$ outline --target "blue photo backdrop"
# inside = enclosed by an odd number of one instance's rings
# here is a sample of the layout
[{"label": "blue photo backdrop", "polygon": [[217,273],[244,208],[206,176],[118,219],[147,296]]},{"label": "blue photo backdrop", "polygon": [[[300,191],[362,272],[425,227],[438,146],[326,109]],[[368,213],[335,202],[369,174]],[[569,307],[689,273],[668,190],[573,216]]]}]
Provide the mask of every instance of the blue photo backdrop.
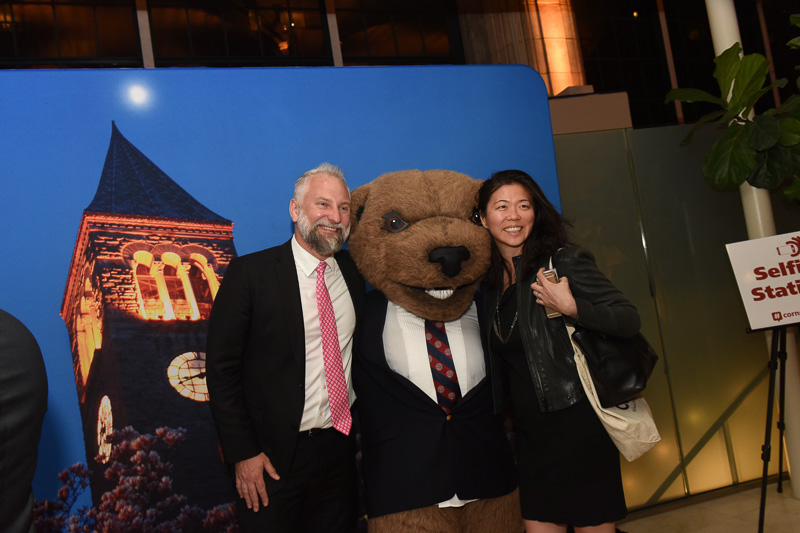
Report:
[{"label": "blue photo backdrop", "polygon": [[0,263],[0,307],[23,321],[37,338],[45,357],[50,393],[34,487],[37,499],[51,499],[60,485],[57,474],[74,463],[86,462],[68,332],[59,314],[81,214],[94,197],[109,144],[112,120],[124,136],[184,189],[212,211],[234,222],[234,242],[240,255],[284,242],[292,231],[287,207],[296,176],[326,160],[341,167],[353,189],[385,172],[410,168],[456,170],[484,180],[494,171],[518,167],[535,177],[553,203],[560,206],[546,88],[536,72],[523,66],[418,67],[0,71],[0,99],[4,107],[1,134],[3,151],[0,226],[3,230],[3,259]]}]

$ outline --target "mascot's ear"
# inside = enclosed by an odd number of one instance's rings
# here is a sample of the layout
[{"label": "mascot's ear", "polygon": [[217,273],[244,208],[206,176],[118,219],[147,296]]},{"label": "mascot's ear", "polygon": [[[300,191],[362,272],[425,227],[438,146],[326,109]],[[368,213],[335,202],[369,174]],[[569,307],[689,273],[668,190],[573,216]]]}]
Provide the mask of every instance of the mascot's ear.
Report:
[{"label": "mascot's ear", "polygon": [[370,184],[365,184],[352,191],[351,196],[351,233],[355,230],[363,214],[369,193]]}]

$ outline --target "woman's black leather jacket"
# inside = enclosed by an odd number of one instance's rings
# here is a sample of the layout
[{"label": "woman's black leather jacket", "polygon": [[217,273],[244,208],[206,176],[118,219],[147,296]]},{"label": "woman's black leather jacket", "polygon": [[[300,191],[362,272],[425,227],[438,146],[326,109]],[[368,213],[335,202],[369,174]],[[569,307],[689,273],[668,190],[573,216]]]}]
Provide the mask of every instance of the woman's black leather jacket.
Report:
[{"label": "woman's black leather jacket", "polygon": [[[547,319],[543,306],[536,304],[530,285],[535,281],[536,272],[521,272],[523,278],[516,283],[519,327],[531,376],[542,411],[555,411],[569,407],[585,397],[575,366],[573,349],[564,324],[565,319],[584,327],[610,335],[625,338],[633,336],[640,328],[641,323],[637,310],[625,297],[600,271],[591,252],[578,246],[560,249],[553,262],[559,276],[567,278],[577,306],[577,320],[562,318]],[[490,353],[492,325],[495,318],[500,289],[483,290],[484,316],[488,318],[484,324],[484,338],[486,348],[489,352],[495,409],[499,411],[508,399],[496,357]],[[515,271],[519,274],[519,256],[515,260]],[[546,259],[539,267],[549,268]]]}]

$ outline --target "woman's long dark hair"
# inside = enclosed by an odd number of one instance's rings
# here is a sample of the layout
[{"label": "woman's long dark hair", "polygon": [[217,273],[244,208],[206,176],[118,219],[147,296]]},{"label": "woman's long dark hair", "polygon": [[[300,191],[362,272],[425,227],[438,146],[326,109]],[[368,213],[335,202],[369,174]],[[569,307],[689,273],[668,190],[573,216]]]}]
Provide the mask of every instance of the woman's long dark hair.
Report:
[{"label": "woman's long dark hair", "polygon": [[[478,207],[482,216],[486,218],[488,203],[493,193],[503,186],[513,184],[518,184],[524,187],[530,195],[534,211],[534,221],[532,230],[522,249],[522,255],[517,280],[522,279],[529,271],[536,271],[541,263],[552,255],[560,248],[569,244],[565,227],[571,225],[554,207],[545,196],[538,184],[526,173],[520,170],[504,170],[493,173],[491,177],[483,183],[478,192]],[[484,281],[486,285],[492,287],[503,287],[503,273],[508,269],[493,238],[492,240],[491,265]]]}]

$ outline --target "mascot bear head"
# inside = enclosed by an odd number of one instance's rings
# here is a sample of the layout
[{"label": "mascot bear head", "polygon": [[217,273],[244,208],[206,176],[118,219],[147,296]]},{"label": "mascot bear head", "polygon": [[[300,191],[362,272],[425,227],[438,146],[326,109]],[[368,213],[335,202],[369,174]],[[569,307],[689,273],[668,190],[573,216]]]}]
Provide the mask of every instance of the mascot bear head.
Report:
[{"label": "mascot bear head", "polygon": [[477,209],[476,195],[481,182],[461,173],[445,170],[404,170],[385,174],[353,191],[351,198],[351,232],[349,248],[358,268],[367,281],[389,299],[417,316],[436,321],[452,321],[464,314],[472,301],[478,286],[490,263],[490,235],[481,225]]}]

